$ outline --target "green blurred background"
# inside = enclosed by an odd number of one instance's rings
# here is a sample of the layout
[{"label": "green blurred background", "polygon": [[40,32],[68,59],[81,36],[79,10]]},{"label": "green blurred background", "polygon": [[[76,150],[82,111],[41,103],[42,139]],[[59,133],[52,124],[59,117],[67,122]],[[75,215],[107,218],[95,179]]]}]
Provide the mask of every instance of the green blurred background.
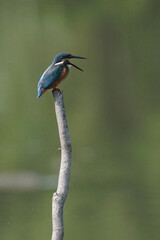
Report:
[{"label": "green blurred background", "polygon": [[[16,177],[20,172],[23,184],[23,174],[38,175],[42,181],[38,188],[29,188],[23,187],[19,189],[6,186],[0,188],[0,239],[5,240],[50,239],[52,230],[51,221],[51,206],[52,194],[55,190],[56,181],[51,178],[59,173],[60,153],[57,149],[60,147],[52,95],[50,91],[37,101],[37,84],[41,75],[51,62],[56,54],[60,52],[67,52],[89,58],[86,60],[74,60],[73,62],[83,69],[84,73],[72,68],[68,77],[59,87],[63,90],[68,121],[73,149],[73,156],[70,188],[64,211],[65,231],[65,240],[95,240],[99,239],[120,240],[160,240],[160,145],[160,113],[159,109],[160,71],[159,63],[160,55],[160,2],[156,0],[115,0],[111,1],[103,0],[88,1],[20,0],[0,0],[0,147],[0,177],[6,174],[6,180],[12,174]],[[44,183],[42,179],[51,176],[50,181]]]}]

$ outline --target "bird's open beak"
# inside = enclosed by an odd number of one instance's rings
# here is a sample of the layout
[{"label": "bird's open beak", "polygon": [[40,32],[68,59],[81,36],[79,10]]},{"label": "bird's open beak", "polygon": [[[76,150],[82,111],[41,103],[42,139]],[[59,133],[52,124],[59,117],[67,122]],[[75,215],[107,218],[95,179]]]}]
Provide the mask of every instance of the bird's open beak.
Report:
[{"label": "bird's open beak", "polygon": [[[84,59],[85,59],[87,58],[83,57],[71,55],[70,58]],[[70,62],[68,63],[81,71],[84,71],[82,69]]]},{"label": "bird's open beak", "polygon": [[83,57],[71,55],[70,58],[76,58],[81,59],[85,59],[87,58]]},{"label": "bird's open beak", "polygon": [[80,71],[84,71],[83,70],[69,61],[68,60],[69,64],[70,65],[71,65],[80,70]]}]

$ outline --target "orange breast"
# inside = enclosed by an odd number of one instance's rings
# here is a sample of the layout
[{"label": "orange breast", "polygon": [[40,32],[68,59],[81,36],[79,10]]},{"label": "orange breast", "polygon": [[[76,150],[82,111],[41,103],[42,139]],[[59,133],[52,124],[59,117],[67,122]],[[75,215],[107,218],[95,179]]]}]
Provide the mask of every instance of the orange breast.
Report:
[{"label": "orange breast", "polygon": [[63,79],[65,79],[68,74],[69,70],[69,69],[70,68],[66,67],[64,68],[63,68],[60,78],[49,87],[48,89],[52,89],[56,88]]}]

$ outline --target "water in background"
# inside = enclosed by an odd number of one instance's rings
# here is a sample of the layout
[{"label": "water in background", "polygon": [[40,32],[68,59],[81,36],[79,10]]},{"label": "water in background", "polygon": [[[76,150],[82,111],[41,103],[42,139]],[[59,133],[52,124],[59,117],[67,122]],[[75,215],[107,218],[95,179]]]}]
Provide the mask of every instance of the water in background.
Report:
[{"label": "water in background", "polygon": [[160,165],[159,160],[160,152],[159,148],[160,132],[159,92],[160,74],[159,61],[160,51],[159,44],[160,40],[159,15],[160,5],[156,0],[126,1],[60,1],[18,1],[0,1],[0,63],[0,181],[0,239],[4,240],[37,239],[50,239],[52,230],[51,219],[51,205],[52,195],[55,190],[59,166],[60,161],[59,140],[52,95],[50,91],[37,101],[36,97],[37,93],[36,86],[41,75],[51,62],[56,54],[60,52],[67,52],[89,58],[86,60],[74,60],[74,63],[84,69],[84,73],[72,68],[69,75],[59,88],[63,89],[68,122],[73,146],[73,156],[70,188],[64,211],[65,231],[65,239],[75,239],[92,240],[102,239],[121,240],[159,240],[160,236],[159,173]]}]

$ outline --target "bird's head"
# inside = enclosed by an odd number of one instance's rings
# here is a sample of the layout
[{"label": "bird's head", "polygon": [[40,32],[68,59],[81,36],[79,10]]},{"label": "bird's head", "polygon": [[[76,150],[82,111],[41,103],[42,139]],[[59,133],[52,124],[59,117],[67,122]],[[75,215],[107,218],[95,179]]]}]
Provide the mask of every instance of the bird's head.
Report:
[{"label": "bird's head", "polygon": [[75,65],[68,60],[72,58],[86,59],[85,57],[75,56],[71,54],[67,53],[61,53],[57,55],[56,55],[53,62],[54,65],[62,65],[60,64],[66,63],[68,65],[74,66],[76,68],[82,71],[83,71],[83,70]]}]

